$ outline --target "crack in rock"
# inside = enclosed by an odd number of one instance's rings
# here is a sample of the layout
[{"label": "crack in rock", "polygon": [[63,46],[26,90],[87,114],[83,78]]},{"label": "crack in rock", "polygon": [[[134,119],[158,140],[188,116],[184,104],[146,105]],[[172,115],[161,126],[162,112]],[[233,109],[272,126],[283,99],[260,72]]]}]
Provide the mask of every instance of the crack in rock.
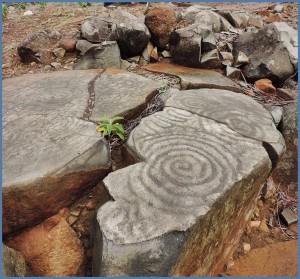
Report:
[{"label": "crack in rock", "polygon": [[83,117],[84,120],[90,120],[95,104],[95,83],[101,76],[106,70],[107,69],[103,69],[101,73],[97,74],[88,84],[88,91],[89,95],[87,103],[87,105],[84,112]]}]

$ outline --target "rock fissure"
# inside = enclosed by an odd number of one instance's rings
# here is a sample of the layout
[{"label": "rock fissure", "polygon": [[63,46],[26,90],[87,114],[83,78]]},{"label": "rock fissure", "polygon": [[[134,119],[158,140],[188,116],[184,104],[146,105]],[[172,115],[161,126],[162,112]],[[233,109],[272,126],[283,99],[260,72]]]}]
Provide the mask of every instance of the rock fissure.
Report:
[{"label": "rock fissure", "polygon": [[90,120],[91,114],[92,116],[93,109],[95,105],[95,83],[101,76],[106,70],[107,69],[103,69],[100,73],[95,76],[88,84],[88,91],[89,97],[88,95],[87,105],[84,112],[83,117],[84,120]]}]

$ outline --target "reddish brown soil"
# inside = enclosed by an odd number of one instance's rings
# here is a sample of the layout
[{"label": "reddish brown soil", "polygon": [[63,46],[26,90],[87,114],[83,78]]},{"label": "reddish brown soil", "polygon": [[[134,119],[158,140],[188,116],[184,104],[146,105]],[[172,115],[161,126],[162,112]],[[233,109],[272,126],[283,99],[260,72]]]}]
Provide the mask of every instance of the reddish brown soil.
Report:
[{"label": "reddish brown soil", "polygon": [[264,247],[255,249],[250,251],[247,255],[241,257],[236,261],[233,269],[226,275],[233,276],[291,276],[296,277],[298,274],[298,240],[293,240],[291,241],[274,243]]}]

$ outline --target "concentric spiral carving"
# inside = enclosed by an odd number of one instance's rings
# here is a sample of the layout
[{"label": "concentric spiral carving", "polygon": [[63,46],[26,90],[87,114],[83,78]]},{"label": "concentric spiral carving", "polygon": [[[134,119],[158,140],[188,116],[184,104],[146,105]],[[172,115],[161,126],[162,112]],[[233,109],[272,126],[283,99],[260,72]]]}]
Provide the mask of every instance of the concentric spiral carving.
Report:
[{"label": "concentric spiral carving", "polygon": [[[184,109],[197,114],[217,121],[226,124],[231,128],[239,133],[248,137],[262,141],[273,143],[277,142],[280,138],[280,134],[275,128],[271,115],[260,105],[250,98],[241,94],[238,95],[225,90],[213,89],[199,89],[197,90],[189,90],[184,93],[174,90],[172,96],[167,100],[166,106]],[[237,103],[237,96],[239,97]]]},{"label": "concentric spiral carving", "polygon": [[[137,156],[142,162],[110,174],[104,181],[115,201],[106,204],[98,210],[98,219],[102,230],[108,239],[120,244],[125,243],[133,243],[148,240],[173,230],[185,230],[195,223],[197,217],[205,214],[220,195],[235,183],[251,172],[253,164],[257,164],[262,156],[268,156],[258,141],[246,138],[224,125],[181,109],[165,108],[163,112],[158,112],[142,120],[141,124],[132,132],[127,144],[131,152]],[[250,156],[255,159],[248,160]]]}]

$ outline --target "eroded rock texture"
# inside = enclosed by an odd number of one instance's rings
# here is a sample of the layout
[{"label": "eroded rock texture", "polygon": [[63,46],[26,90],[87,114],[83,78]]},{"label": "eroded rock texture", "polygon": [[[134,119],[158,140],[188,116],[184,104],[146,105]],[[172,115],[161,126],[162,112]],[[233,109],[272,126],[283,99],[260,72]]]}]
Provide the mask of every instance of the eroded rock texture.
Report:
[{"label": "eroded rock texture", "polygon": [[[236,244],[245,224],[250,218],[254,202],[271,169],[271,160],[262,142],[266,141],[277,146],[278,157],[284,151],[284,145],[281,135],[276,128],[269,113],[249,97],[224,90],[200,89],[183,91],[174,90],[168,91],[165,109],[143,119],[140,125],[131,133],[127,143],[128,150],[136,159],[136,164],[109,174],[104,180],[105,184],[114,200],[103,205],[99,210],[97,216],[99,224],[95,247],[94,271],[96,276],[168,276],[215,275],[221,271],[222,266],[231,254],[233,248]],[[96,248],[102,246],[101,250]]]},{"label": "eroded rock texture", "polygon": [[110,167],[110,156],[108,148],[100,139],[100,135],[96,131],[96,122],[102,116],[110,116],[121,115],[127,117],[133,116],[146,106],[147,100],[154,95],[159,84],[139,76],[119,70],[92,70],[88,71],[73,71],[25,76],[3,80],[3,186],[3,234],[7,235],[20,229],[37,224],[43,220],[55,214],[62,208],[67,206],[86,189],[94,186],[108,174]]}]

